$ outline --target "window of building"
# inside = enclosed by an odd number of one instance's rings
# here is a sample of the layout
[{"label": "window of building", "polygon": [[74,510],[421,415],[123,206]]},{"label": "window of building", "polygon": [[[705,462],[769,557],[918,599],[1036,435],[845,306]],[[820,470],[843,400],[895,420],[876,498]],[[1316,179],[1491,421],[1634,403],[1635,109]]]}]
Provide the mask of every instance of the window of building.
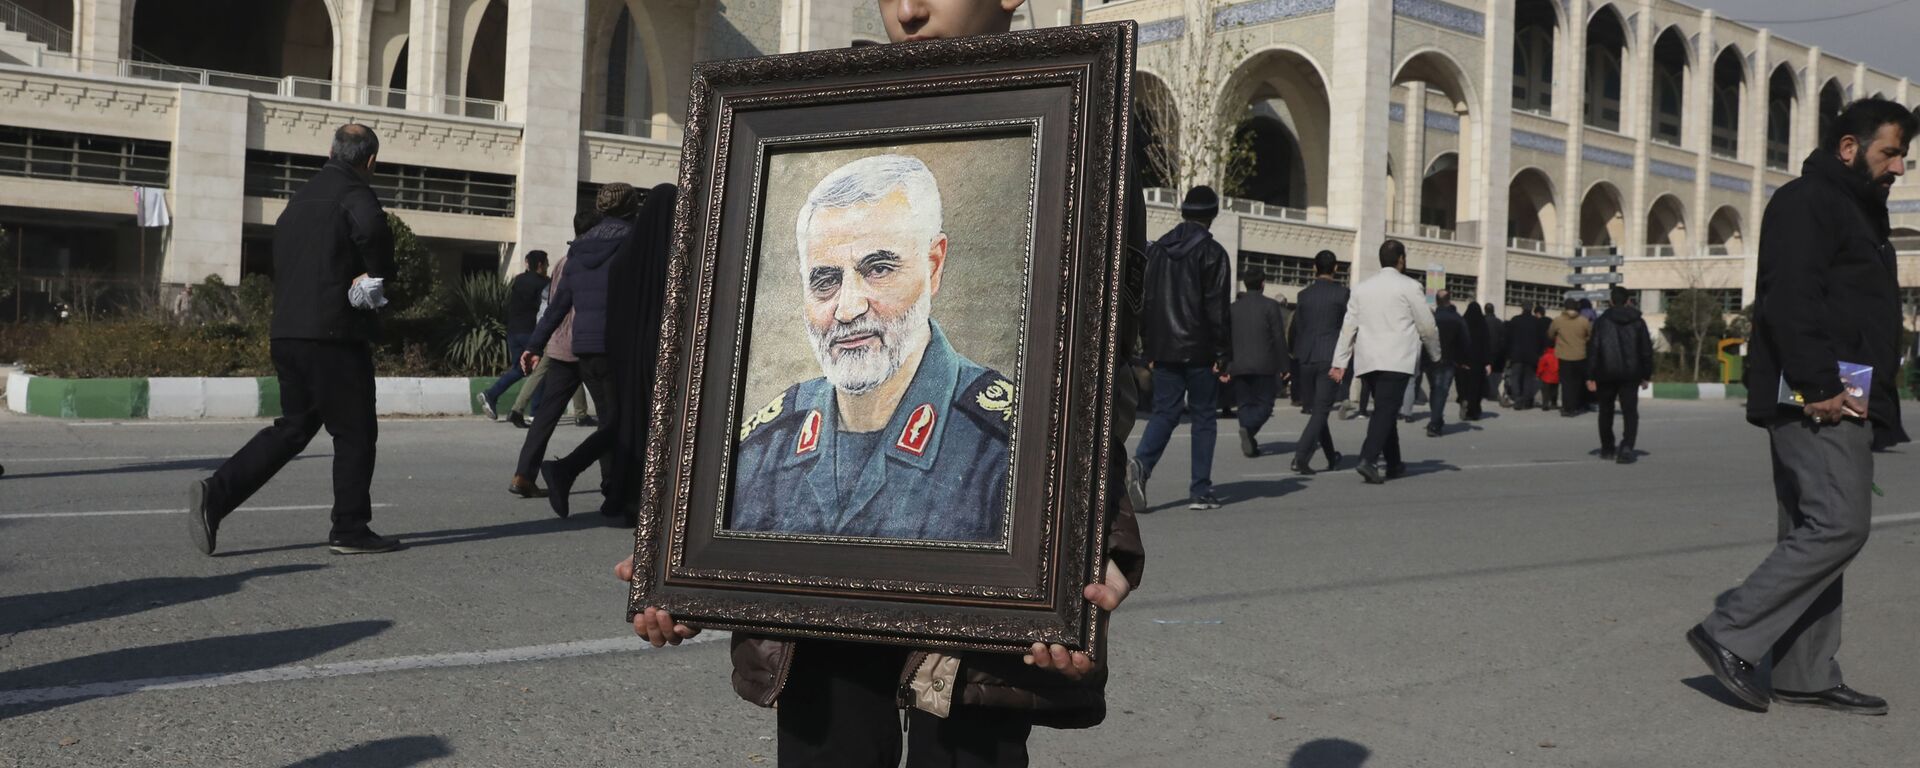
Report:
[{"label": "window of building", "polygon": [[[1313,258],[1262,253],[1242,250],[1240,254],[1241,269],[1257,269],[1262,271],[1267,282],[1279,285],[1304,286],[1310,284],[1315,279],[1315,267]],[[1338,262],[1335,279],[1343,283],[1348,279],[1349,266],[1348,262]]]},{"label": "window of building", "polygon": [[0,126],[0,176],[10,176],[91,183],[157,187],[167,187],[170,167],[170,144],[161,142],[86,134]]},{"label": "window of building", "polygon": [[[384,163],[378,165],[372,185],[384,206],[396,209],[488,216],[512,217],[515,210],[515,177],[509,175]],[[246,195],[273,198],[288,198],[311,178],[326,161],[323,157],[251,150],[247,152],[245,187]]]},{"label": "window of building", "polygon": [[1454,302],[1477,302],[1477,276],[1448,273],[1445,277],[1446,289]]},{"label": "window of building", "polygon": [[1653,140],[1676,145],[1682,143],[1686,80],[1688,72],[1688,54],[1677,29],[1670,28],[1660,36],[1654,50],[1652,115],[1650,129]]},{"label": "window of building", "polygon": [[1515,281],[1508,281],[1506,285],[1506,297],[1505,306],[1512,308],[1516,314],[1519,307],[1526,305],[1539,305],[1551,309],[1561,305],[1568,290],[1566,286],[1539,284]]}]

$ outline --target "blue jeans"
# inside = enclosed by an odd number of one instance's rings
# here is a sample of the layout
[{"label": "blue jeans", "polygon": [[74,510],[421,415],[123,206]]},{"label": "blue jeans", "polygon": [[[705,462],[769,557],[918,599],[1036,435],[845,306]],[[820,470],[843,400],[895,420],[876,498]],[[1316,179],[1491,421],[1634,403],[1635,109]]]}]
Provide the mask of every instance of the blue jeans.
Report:
[{"label": "blue jeans", "polygon": [[1443,428],[1445,408],[1457,368],[1452,362],[1434,364],[1428,370],[1430,416],[1428,430],[1439,431]]},{"label": "blue jeans", "polygon": [[530,334],[509,334],[507,338],[509,354],[509,366],[484,393],[488,402],[497,403],[498,399],[515,383],[521,380],[524,375],[520,368],[520,358],[530,339]]},{"label": "blue jeans", "polygon": [[1210,364],[1158,363],[1153,367],[1153,413],[1135,455],[1149,476],[1166,448],[1173,430],[1180,420],[1184,400],[1186,414],[1192,426],[1190,496],[1195,497],[1211,494],[1210,472],[1217,432],[1217,375]]}]

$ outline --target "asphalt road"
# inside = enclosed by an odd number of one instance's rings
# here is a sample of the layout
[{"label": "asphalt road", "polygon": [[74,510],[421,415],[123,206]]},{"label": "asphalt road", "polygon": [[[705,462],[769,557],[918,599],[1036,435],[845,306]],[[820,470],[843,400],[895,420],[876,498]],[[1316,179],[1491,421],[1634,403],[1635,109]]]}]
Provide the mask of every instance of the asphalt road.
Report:
[{"label": "asphalt road", "polygon": [[[1592,419],[1505,412],[1435,440],[1403,428],[1412,477],[1374,488],[1349,471],[1294,478],[1281,455],[1244,459],[1225,421],[1213,475],[1227,507],[1204,513],[1184,509],[1187,433],[1183,427],[1150,492],[1169,507],[1141,519],[1150,554],[1145,583],[1115,616],[1110,720],[1095,730],[1036,733],[1036,766],[1286,766],[1294,768],[1421,766],[1912,766],[1920,763],[1920,578],[1920,479],[1912,449],[1878,456],[1877,531],[1848,574],[1845,666],[1850,684],[1892,699],[1893,715],[1875,719],[1783,708],[1761,715],[1730,708],[1680,636],[1765,554],[1775,529],[1764,439],[1730,403],[1645,402],[1641,463],[1626,468],[1596,461]],[[773,718],[730,693],[724,637],[662,651],[640,649],[622,624],[622,587],[609,574],[631,539],[590,513],[565,521],[503,492],[521,432],[475,419],[383,422],[374,527],[413,544],[406,553],[348,558],[324,550],[330,452],[324,435],[222,529],[217,558],[192,551],[181,513],[185,486],[246,440],[259,422],[80,424],[0,414],[0,750],[0,766],[771,765]],[[1268,447],[1287,448],[1304,418],[1289,411],[1266,429]],[[1335,423],[1341,449],[1356,454],[1361,421]],[[563,425],[556,450],[583,435]]]}]

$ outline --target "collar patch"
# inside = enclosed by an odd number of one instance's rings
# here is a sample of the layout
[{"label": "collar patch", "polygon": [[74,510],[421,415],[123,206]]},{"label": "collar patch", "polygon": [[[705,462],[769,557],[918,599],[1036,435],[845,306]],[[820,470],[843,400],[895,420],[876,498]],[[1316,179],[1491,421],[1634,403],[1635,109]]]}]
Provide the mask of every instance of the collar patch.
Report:
[{"label": "collar patch", "polygon": [[935,410],[931,404],[921,404],[910,415],[894,447],[916,456],[924,455],[930,441],[936,420]]},{"label": "collar patch", "polygon": [[812,410],[807,413],[796,439],[795,450],[795,455],[804,455],[817,449],[819,441],[822,416],[818,410]]}]

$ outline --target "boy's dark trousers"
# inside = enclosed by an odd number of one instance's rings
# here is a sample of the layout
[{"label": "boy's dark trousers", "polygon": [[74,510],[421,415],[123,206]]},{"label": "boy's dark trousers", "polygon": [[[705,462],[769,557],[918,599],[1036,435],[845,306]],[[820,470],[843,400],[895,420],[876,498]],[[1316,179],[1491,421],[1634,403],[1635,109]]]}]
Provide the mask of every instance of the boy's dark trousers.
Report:
[{"label": "boy's dark trousers", "polygon": [[946,719],[912,708],[905,715],[905,730],[897,700],[909,648],[843,642],[802,640],[794,650],[792,672],[779,698],[777,712],[779,768],[896,768],[905,748],[906,768],[1024,768],[1029,764],[1026,743],[1033,726],[1016,711],[968,708],[956,701]]}]

